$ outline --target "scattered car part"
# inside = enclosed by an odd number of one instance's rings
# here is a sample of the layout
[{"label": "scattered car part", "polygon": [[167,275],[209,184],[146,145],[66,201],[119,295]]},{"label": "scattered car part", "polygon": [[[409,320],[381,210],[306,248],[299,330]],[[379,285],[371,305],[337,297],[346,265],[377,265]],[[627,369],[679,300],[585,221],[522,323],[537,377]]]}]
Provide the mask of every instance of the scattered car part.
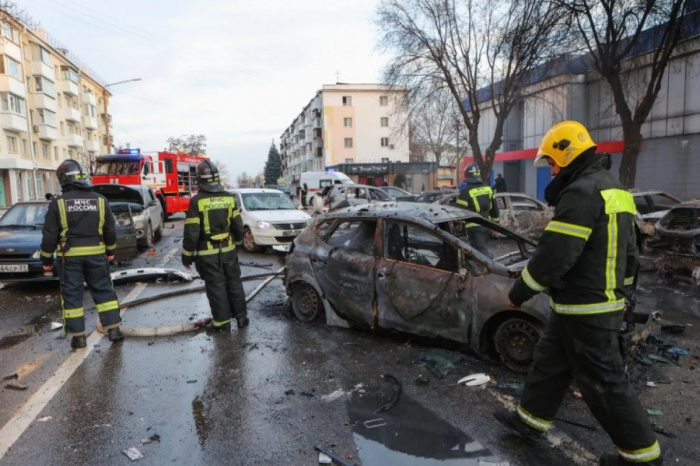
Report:
[{"label": "scattered car part", "polygon": [[319,464],[332,464],[332,458],[322,452],[319,452],[319,458],[318,460]]},{"label": "scattered car part", "polygon": [[176,269],[150,268],[140,268],[138,269],[128,269],[111,273],[111,279],[115,285],[120,285],[138,282],[160,280],[189,282],[193,280],[193,275]]},{"label": "scattered car part", "polygon": [[374,414],[387,411],[393,408],[399,401],[402,394],[402,384],[400,381],[390,374],[385,374],[381,377],[393,381],[397,386],[398,390],[394,398],[387,404],[381,407],[374,411]]},{"label": "scattered car part", "polygon": [[384,426],[388,424],[387,423],[383,418],[377,418],[375,419],[367,420],[363,422],[364,427],[368,429],[371,429]]},{"label": "scattered car part", "polygon": [[336,455],[327,448],[324,447],[320,445],[316,445],[315,448],[318,451],[328,456],[334,461],[341,465],[342,466],[355,466],[349,463],[348,463],[342,458]]},{"label": "scattered car part", "polygon": [[9,375],[2,378],[3,381],[13,380],[17,380],[19,377],[20,376],[16,373]]},{"label": "scattered car part", "polygon": [[482,373],[474,373],[476,374],[471,374],[460,379],[457,383],[459,385],[463,384],[467,386],[479,386],[487,383],[492,379],[489,375]]},{"label": "scattered car part", "polygon": [[144,458],[144,456],[139,450],[134,447],[121,451],[132,461],[136,461],[142,458]]},{"label": "scattered car part", "polygon": [[51,322],[51,330],[56,330],[64,328],[62,323],[55,322]]},{"label": "scattered car part", "polygon": [[22,391],[27,390],[28,386],[16,383],[10,383],[6,385],[5,384],[5,388],[17,391]]}]

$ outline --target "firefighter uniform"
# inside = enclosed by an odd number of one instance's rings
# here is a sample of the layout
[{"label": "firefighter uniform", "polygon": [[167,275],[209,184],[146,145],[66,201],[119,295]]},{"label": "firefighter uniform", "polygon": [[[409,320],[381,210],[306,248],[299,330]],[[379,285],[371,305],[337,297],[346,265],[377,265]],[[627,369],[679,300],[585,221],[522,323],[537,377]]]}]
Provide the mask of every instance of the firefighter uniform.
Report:
[{"label": "firefighter uniform", "polygon": [[62,163],[69,168],[59,167],[57,174],[62,186],[62,195],[52,198],[45,219],[40,255],[44,266],[51,267],[54,263],[54,254],[58,259],[63,315],[64,331],[67,336],[75,337],[71,343],[74,347],[85,347],[85,326],[83,300],[83,288],[86,283],[95,303],[102,326],[109,331],[110,339],[123,339],[118,328],[121,322],[118,300],[112,285],[107,255],[113,255],[116,248],[116,233],[115,218],[106,199],[93,191],[81,169],[74,177],[79,179],[66,178],[64,174],[67,169],[74,173],[77,162],[69,160]]},{"label": "firefighter uniform", "polygon": [[549,430],[571,382],[575,380],[588,407],[615,444],[619,454],[601,459],[601,464],[661,463],[660,448],[645,413],[625,373],[618,336],[623,323],[623,309],[638,267],[638,259],[634,225],[635,205],[633,198],[608,171],[605,158],[595,154],[595,146],[584,126],[574,122],[564,122],[553,127],[543,141],[538,159],[549,157],[562,168],[547,188],[545,195],[548,202],[556,207],[554,217],[545,229],[535,252],[509,293],[510,300],[516,307],[548,288],[552,312],[544,333],[535,350],[533,367],[528,376],[517,414],[507,419],[496,417],[505,424],[523,433],[515,420],[519,420],[533,433]]},{"label": "firefighter uniform", "polygon": [[[241,217],[233,195],[223,190],[218,183],[218,169],[216,175],[216,182],[209,182],[206,178],[199,181],[200,190],[190,201],[185,223],[182,257],[183,264],[187,266],[193,263],[205,283],[206,293],[211,309],[213,320],[212,325],[215,330],[230,329],[231,319],[235,316],[239,328],[246,326],[248,322],[245,297],[236,247],[241,244],[244,232]],[[200,166],[207,164],[210,168],[215,168],[211,162],[205,161]],[[198,166],[198,179],[200,175]]]},{"label": "firefighter uniform", "polygon": [[[498,223],[500,214],[498,206],[494,199],[492,188],[481,181],[479,170],[475,163],[470,163],[465,170],[466,186],[460,190],[457,200],[455,205],[462,208],[478,213],[483,217]],[[467,226],[467,231],[472,247],[488,257],[492,257],[487,248],[489,229],[470,222]]]}]

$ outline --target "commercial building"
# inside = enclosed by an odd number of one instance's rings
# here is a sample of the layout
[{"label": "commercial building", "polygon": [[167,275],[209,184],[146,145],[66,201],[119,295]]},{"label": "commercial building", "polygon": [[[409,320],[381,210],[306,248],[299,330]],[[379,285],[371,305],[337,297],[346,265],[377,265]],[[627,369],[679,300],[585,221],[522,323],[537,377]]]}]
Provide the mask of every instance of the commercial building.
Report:
[{"label": "commercial building", "polygon": [[43,199],[47,192],[56,193],[59,188],[54,174],[57,167],[64,159],[73,158],[85,164],[100,153],[107,153],[112,142],[107,140],[111,118],[107,112],[109,95],[100,78],[44,30],[40,29],[21,13],[0,9],[0,132],[0,209],[21,201]]},{"label": "commercial building", "polygon": [[298,184],[300,173],[307,171],[341,170],[337,168],[342,164],[345,170],[349,166],[355,167],[350,177],[361,183],[380,185],[387,180],[388,171],[375,168],[374,163],[387,167],[396,162],[409,162],[408,139],[408,121],[404,110],[407,97],[407,89],[378,84],[340,84],[324,85],[309,102],[280,137],[280,151],[283,175],[288,185],[293,187]]},{"label": "commercial building", "polygon": [[[533,72],[523,97],[514,108],[506,121],[502,147],[495,160],[492,172],[504,174],[509,191],[529,193],[543,200],[545,187],[551,180],[548,166],[538,169],[532,165],[539,144],[546,131],[555,123],[570,119],[579,121],[587,126],[600,151],[610,152],[613,156],[612,174],[618,176],[623,146],[621,121],[615,110],[611,92],[607,82],[595,72],[586,56],[560,58]],[[685,200],[700,197],[700,59],[700,11],[688,14],[684,40],[679,45],[664,75],[661,88],[651,113],[642,127],[643,140],[637,164],[636,189],[662,189]],[[491,108],[483,110],[478,138],[484,150],[493,134],[495,119]],[[629,76],[627,83],[643,83],[647,68],[639,65]],[[653,50],[652,34],[643,35],[640,39],[640,49],[647,53]],[[484,92],[484,105],[489,100]]]}]

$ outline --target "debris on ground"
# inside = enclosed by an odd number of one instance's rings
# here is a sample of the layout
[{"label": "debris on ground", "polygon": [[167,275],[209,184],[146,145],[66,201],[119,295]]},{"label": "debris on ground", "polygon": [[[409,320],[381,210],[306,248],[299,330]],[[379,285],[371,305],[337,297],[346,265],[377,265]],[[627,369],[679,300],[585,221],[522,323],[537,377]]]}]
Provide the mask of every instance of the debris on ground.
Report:
[{"label": "debris on ground", "polygon": [[457,383],[459,385],[463,384],[467,386],[479,386],[487,383],[492,379],[487,374],[481,373],[477,373],[475,374],[471,374],[460,379]]},{"label": "debris on ground", "polygon": [[15,380],[19,378],[19,377],[17,373],[13,373],[13,374],[3,377],[2,381]]},{"label": "debris on ground", "polygon": [[153,435],[147,438],[141,439],[140,443],[143,445],[155,442],[160,442],[161,437],[157,434],[153,434]]},{"label": "debris on ground", "polygon": [[646,384],[647,387],[656,388],[657,386],[657,384],[655,382],[651,381],[647,381]]},{"label": "debris on ground", "polygon": [[319,458],[318,460],[319,464],[332,464],[332,460],[331,457],[322,452],[319,452]]},{"label": "debris on ground", "polygon": [[505,393],[517,397],[519,397],[523,394],[524,384],[520,382],[499,382],[492,385],[491,387]]},{"label": "debris on ground", "polygon": [[38,418],[37,421],[38,422],[46,422],[52,419],[52,416],[43,416],[45,417]]},{"label": "debris on ground", "polygon": [[429,383],[430,382],[430,378],[427,376],[421,374],[416,378],[415,383],[418,385],[425,385]]},{"label": "debris on ground", "polygon": [[582,399],[583,397],[581,391],[577,389],[576,389],[572,391],[572,394],[575,399]]},{"label": "debris on ground", "polygon": [[157,254],[157,250],[154,248],[150,248],[147,252],[147,256],[155,256]]},{"label": "debris on ground", "polygon": [[676,364],[675,362],[665,357],[653,354],[651,354],[647,357],[651,360],[659,362],[666,364]]},{"label": "debris on ground", "polygon": [[51,322],[51,330],[56,330],[64,328],[62,323],[55,322]]},{"label": "debris on ground", "polygon": [[196,378],[195,380],[189,380],[185,383],[189,384],[193,384],[197,382]]},{"label": "debris on ground", "polygon": [[377,419],[372,419],[364,421],[363,424],[365,428],[370,429],[381,427],[387,425],[387,422],[382,418],[375,418]]},{"label": "debris on ground", "polygon": [[661,426],[656,425],[655,423],[651,423],[652,429],[654,432],[659,433],[663,435],[669,437],[674,438],[677,436],[676,435],[672,433],[667,431]]},{"label": "debris on ground", "polygon": [[288,396],[293,395],[295,395],[295,391],[293,389],[289,389],[284,392],[284,394]]},{"label": "debris on ground", "polygon": [[351,466],[351,464],[347,462],[342,458],[336,455],[327,448],[324,447],[320,445],[315,445],[315,449],[320,452],[323,453],[342,466]]},{"label": "debris on ground", "polygon": [[390,374],[385,374],[381,377],[394,382],[397,386],[398,390],[393,399],[387,404],[381,407],[374,411],[374,414],[387,411],[393,408],[399,401],[402,394],[403,389],[402,384],[400,381]]},{"label": "debris on ground", "polygon": [[16,383],[11,383],[4,386],[6,387],[4,388],[18,391],[22,391],[27,390],[28,387],[29,386]]},{"label": "debris on ground", "polygon": [[270,268],[274,265],[273,264],[269,263],[260,264],[252,262],[240,262],[240,265],[245,266],[251,267],[266,268]]},{"label": "debris on ground", "polygon": [[685,331],[687,325],[683,324],[681,325],[662,325],[661,327],[661,331],[663,332],[675,334],[679,334]]},{"label": "debris on ground", "polygon": [[678,356],[688,355],[689,353],[688,351],[678,348],[673,347],[667,349],[667,352],[671,354],[680,355]]},{"label": "debris on ground", "polygon": [[122,450],[125,455],[132,461],[135,461],[145,457],[144,456],[139,450],[134,447],[132,447],[126,450]]},{"label": "debris on ground", "polygon": [[663,414],[663,412],[659,410],[653,409],[647,409],[647,414],[650,416],[662,416]]}]

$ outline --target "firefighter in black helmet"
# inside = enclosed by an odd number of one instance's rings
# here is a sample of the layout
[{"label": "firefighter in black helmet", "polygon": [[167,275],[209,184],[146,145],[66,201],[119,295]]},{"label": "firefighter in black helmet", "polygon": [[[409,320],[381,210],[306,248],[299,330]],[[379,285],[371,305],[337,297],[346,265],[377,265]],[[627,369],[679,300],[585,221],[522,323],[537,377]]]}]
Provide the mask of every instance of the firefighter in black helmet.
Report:
[{"label": "firefighter in black helmet", "polygon": [[204,281],[213,319],[211,330],[220,331],[231,331],[231,318],[236,318],[238,328],[246,327],[248,323],[245,298],[236,248],[243,240],[243,224],[233,195],[225,191],[220,182],[218,169],[215,164],[206,160],[198,165],[196,175],[200,191],[191,199],[186,216],[182,256],[183,265],[188,268],[193,263]]},{"label": "firefighter in black helmet", "polygon": [[64,334],[71,337],[72,348],[84,348],[86,344],[83,298],[83,285],[87,284],[97,308],[101,324],[108,333],[110,341],[118,341],[124,338],[119,328],[121,320],[118,300],[112,286],[109,263],[113,259],[116,246],[116,233],[115,218],[107,201],[103,196],[92,191],[92,186],[79,163],[71,158],[60,164],[56,172],[62,191],[62,195],[53,197],[49,205],[45,220],[40,254],[45,271],[52,270],[54,263],[54,256],[58,257],[63,311]]},{"label": "firefighter in black helmet", "polygon": [[[464,208],[480,214],[483,218],[488,218],[493,221],[498,222],[500,213],[497,204],[494,199],[493,192],[490,186],[486,185],[482,182],[480,171],[477,165],[473,162],[470,162],[465,169],[465,174],[466,186],[461,189],[456,202],[456,206]],[[473,222],[467,225],[467,230],[471,246],[488,257],[492,257],[487,247],[488,236],[489,232],[487,228],[478,225]]]}]

